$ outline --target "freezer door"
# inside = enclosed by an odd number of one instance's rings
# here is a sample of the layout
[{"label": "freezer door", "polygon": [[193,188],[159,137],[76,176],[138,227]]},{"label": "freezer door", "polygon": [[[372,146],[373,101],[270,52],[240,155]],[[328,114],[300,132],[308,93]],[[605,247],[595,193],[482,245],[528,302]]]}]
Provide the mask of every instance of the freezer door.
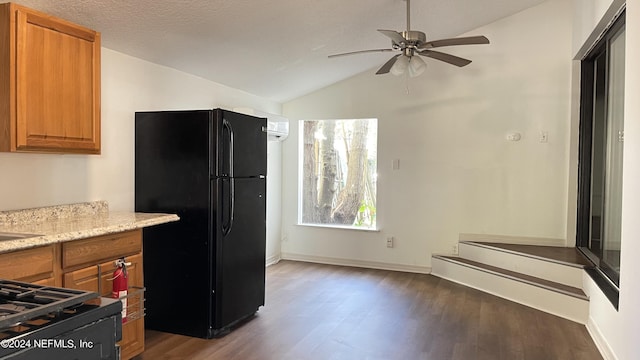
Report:
[{"label": "freezer door", "polygon": [[216,162],[213,166],[215,177],[258,177],[266,174],[266,152],[267,146],[266,123],[266,119],[251,116],[220,109],[214,110],[216,136],[218,140],[216,144],[217,156],[214,156]]},{"label": "freezer door", "polygon": [[265,291],[266,205],[266,180],[257,178],[216,179],[214,182],[220,191],[222,202],[222,208],[217,212],[221,225],[217,230],[218,238],[216,242],[216,264],[215,268],[216,280],[215,288],[216,300],[215,318],[213,322],[217,329],[225,328],[246,317],[251,315],[257,311],[259,306],[264,305]]}]

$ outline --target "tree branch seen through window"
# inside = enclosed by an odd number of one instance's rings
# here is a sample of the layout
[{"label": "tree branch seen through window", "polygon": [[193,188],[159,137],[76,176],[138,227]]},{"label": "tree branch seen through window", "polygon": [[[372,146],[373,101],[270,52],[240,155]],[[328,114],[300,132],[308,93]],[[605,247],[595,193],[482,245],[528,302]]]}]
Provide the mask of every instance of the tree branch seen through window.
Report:
[{"label": "tree branch seen through window", "polygon": [[301,222],[307,224],[318,224],[375,228],[376,220],[376,180],[377,158],[377,119],[358,119],[354,120],[302,120],[302,189],[301,193],[302,201]]}]

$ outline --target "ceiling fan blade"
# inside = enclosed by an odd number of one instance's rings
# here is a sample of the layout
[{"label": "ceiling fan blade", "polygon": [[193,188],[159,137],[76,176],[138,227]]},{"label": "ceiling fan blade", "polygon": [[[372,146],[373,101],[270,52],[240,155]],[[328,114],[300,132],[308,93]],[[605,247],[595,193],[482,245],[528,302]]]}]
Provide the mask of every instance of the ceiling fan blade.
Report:
[{"label": "ceiling fan blade", "polygon": [[465,66],[471,63],[471,61],[463,58],[448,54],[440,52],[429,50],[424,50],[416,53],[423,56],[428,57],[442,61],[456,66],[461,67]]},{"label": "ceiling fan blade", "polygon": [[398,54],[394,56],[383,65],[376,73],[376,75],[388,73],[396,61],[399,56],[403,54]]},{"label": "ceiling fan blade", "polygon": [[384,52],[393,51],[393,49],[373,49],[369,50],[366,50],[356,51],[344,53],[329,55],[328,58],[332,58],[336,57],[345,56],[363,53],[380,52]]},{"label": "ceiling fan blade", "polygon": [[463,45],[482,44],[490,44],[489,40],[484,36],[474,36],[470,37],[466,37],[445,39],[426,42],[417,47],[420,49],[426,49],[438,47],[449,46]]},{"label": "ceiling fan blade", "polygon": [[399,44],[405,42],[406,42],[406,40],[402,35],[402,34],[396,31],[392,30],[384,30],[378,29],[377,31],[392,39],[393,43]]}]

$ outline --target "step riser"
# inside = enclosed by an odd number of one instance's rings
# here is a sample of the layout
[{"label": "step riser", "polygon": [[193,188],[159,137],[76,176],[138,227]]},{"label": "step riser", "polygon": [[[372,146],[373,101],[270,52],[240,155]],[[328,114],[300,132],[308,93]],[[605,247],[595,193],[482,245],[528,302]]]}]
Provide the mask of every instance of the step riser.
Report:
[{"label": "step riser", "polygon": [[536,309],[574,321],[585,325],[588,318],[588,301],[511,279],[434,257],[432,261],[432,274],[439,277],[471,287]]},{"label": "step riser", "polygon": [[548,280],[578,288],[582,288],[583,269],[556,263],[498,250],[465,243],[459,243],[459,256],[471,260],[513,271]]}]

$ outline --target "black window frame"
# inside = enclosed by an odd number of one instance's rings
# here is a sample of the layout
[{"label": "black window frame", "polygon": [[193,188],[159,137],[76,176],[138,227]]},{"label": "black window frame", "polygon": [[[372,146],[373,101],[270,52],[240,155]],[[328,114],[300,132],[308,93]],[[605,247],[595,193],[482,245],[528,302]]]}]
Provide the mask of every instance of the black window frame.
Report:
[{"label": "black window frame", "polygon": [[[608,84],[609,68],[609,50],[611,41],[626,24],[626,11],[622,12],[598,41],[596,45],[581,62],[580,111],[578,162],[578,195],[577,214],[576,247],[591,261],[592,266],[586,269],[589,274],[614,306],[618,310],[619,298],[619,284],[620,274],[605,263],[601,261],[600,257],[589,249],[591,226],[591,202],[592,160],[594,97],[596,70],[596,60],[604,56],[606,60],[606,75],[605,83]],[[609,87],[605,86],[605,112],[608,107],[608,95]]]}]

